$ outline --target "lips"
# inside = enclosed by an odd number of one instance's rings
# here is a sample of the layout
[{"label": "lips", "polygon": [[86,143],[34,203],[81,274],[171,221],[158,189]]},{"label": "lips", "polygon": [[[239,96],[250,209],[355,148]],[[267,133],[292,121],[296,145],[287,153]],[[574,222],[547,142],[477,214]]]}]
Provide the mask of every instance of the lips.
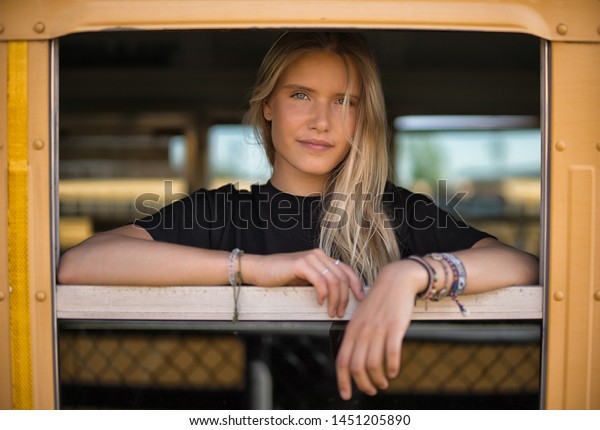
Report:
[{"label": "lips", "polygon": [[332,144],[326,141],[317,139],[310,139],[306,140],[300,140],[299,143],[304,147],[314,152],[323,152],[333,148]]}]

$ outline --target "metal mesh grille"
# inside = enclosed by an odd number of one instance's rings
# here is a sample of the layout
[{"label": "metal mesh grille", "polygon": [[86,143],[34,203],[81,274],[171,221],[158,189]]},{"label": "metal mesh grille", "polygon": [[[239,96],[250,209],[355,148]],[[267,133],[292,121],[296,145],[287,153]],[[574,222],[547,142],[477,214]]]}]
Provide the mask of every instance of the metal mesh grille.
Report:
[{"label": "metal mesh grille", "polygon": [[[244,334],[230,335],[192,332],[93,330],[63,330],[59,336],[60,381],[62,386],[105,390],[101,396],[123,387],[139,390],[165,390],[171,397],[172,389],[195,393],[200,409],[206,398],[218,393],[223,395],[217,407],[232,408],[251,405],[252,379],[248,374],[249,362],[258,360],[267,364],[272,380],[273,407],[287,409],[336,408],[356,407],[360,408],[407,407],[406,399],[438,397],[470,398],[476,403],[458,403],[463,408],[538,407],[540,379],[540,341],[488,341],[484,342],[407,339],[403,345],[401,371],[388,390],[375,398],[358,395],[355,403],[341,403],[336,390],[334,359],[336,340],[328,334]],[[432,407],[430,403],[409,403],[412,408]],[[95,407],[93,395],[86,400],[85,407]],[[232,405],[227,398],[234,394],[239,402]],[[512,399],[510,403],[496,403],[501,398]],[[486,396],[493,399],[487,403],[481,403],[481,398]],[[525,405],[518,402],[524,396],[530,402]],[[72,395],[70,407],[78,407]],[[148,406],[138,402],[135,407],[143,408]],[[441,405],[450,405],[446,400]]]},{"label": "metal mesh grille", "polygon": [[482,344],[417,342],[407,342],[404,346],[402,354],[402,368],[399,377],[394,380],[390,389],[394,391],[412,391],[417,389],[422,392],[439,393],[465,392],[474,393],[497,393],[534,392],[539,389],[540,373],[540,349],[538,345]]},{"label": "metal mesh grille", "polygon": [[76,331],[61,334],[59,343],[60,381],[64,384],[68,383],[131,386],[173,386],[185,388],[196,388],[243,389],[245,381],[245,348],[243,342],[235,337],[180,334],[147,333],[91,332]]}]

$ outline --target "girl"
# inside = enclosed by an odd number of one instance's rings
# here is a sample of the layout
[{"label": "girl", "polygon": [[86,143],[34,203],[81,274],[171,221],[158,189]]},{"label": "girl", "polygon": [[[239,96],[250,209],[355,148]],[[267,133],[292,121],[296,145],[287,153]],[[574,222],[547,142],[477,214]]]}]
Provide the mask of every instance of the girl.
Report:
[{"label": "girl", "polygon": [[[351,399],[352,379],[360,390],[371,395],[386,387],[399,372],[401,344],[411,319],[415,298],[438,299],[448,294],[458,302],[459,293],[476,293],[511,285],[536,283],[538,275],[537,258],[505,245],[488,235],[450,217],[425,198],[390,184],[386,115],[378,68],[366,42],[359,34],[287,32],[276,41],[262,63],[246,117],[262,143],[274,171],[267,185],[252,187],[251,191],[237,191],[231,184],[216,190],[201,190],[133,224],[95,235],[63,255],[57,275],[60,283],[151,285],[193,285],[246,284],[266,286],[313,285],[320,305],[326,301],[330,317],[343,316],[351,293],[362,301],[349,322],[336,361],[339,393],[343,399]],[[362,288],[371,286],[367,295]]]}]

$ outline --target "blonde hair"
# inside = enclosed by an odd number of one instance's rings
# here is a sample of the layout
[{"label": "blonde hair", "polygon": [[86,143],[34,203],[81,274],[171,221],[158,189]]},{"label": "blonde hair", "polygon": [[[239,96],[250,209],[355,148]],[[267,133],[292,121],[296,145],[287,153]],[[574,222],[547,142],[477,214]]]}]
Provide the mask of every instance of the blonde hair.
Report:
[{"label": "blonde hair", "polygon": [[321,227],[319,245],[331,258],[339,258],[355,269],[367,285],[372,284],[379,270],[386,264],[401,257],[394,229],[386,227],[387,218],[382,201],[384,190],[391,171],[389,162],[387,120],[379,71],[374,57],[365,39],[356,33],[318,32],[314,33],[288,32],[281,35],[266,55],[258,71],[257,81],[250,99],[250,106],[244,119],[245,123],[253,126],[255,133],[264,146],[269,161],[273,164],[275,156],[270,124],[263,116],[263,105],[273,91],[281,75],[290,64],[307,52],[323,50],[334,52],[344,60],[348,69],[351,63],[356,69],[361,84],[354,135],[349,137],[351,147],[347,156],[332,172],[323,190]]}]

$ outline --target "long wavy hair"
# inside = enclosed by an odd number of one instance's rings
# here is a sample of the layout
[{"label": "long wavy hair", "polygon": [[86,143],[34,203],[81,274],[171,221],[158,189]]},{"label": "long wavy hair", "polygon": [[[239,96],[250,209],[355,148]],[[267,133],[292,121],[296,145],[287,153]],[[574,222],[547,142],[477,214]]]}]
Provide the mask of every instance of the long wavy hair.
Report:
[{"label": "long wavy hair", "polygon": [[344,61],[348,71],[351,63],[357,71],[361,92],[359,97],[355,130],[353,136],[348,136],[350,147],[348,155],[331,173],[324,187],[321,200],[323,205],[319,246],[331,257],[340,259],[354,268],[368,286],[372,284],[379,271],[386,263],[400,259],[400,252],[394,230],[385,222],[388,218],[383,206],[382,197],[391,172],[389,159],[387,119],[380,75],[375,59],[366,40],[359,33],[323,32],[287,32],[280,36],[268,52],[260,66],[244,122],[252,126],[256,135],[263,145],[272,166],[275,158],[275,150],[271,133],[271,123],[264,118],[263,107],[275,88],[280,76],[291,63],[308,52],[329,51],[339,55]]}]

